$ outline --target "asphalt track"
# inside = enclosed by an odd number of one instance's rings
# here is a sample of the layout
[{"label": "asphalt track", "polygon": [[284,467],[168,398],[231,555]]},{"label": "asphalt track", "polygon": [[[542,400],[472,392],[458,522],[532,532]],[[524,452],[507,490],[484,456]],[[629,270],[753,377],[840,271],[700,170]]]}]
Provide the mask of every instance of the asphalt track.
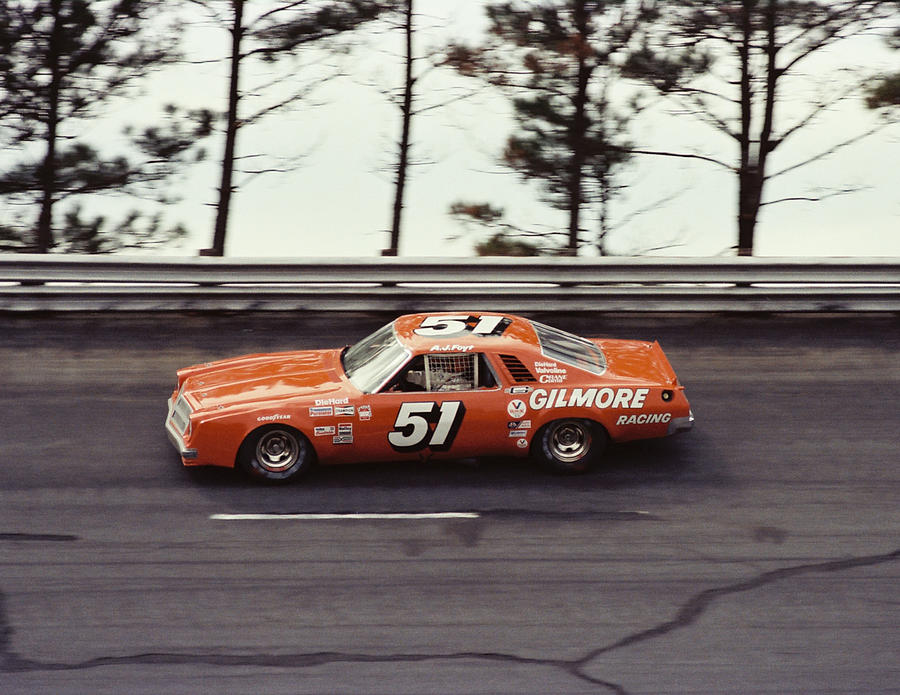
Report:
[{"label": "asphalt track", "polygon": [[[660,339],[688,391],[698,422],[690,435],[613,448],[603,468],[582,478],[554,477],[513,461],[362,465],[318,470],[297,486],[263,487],[228,471],[182,469],[163,432],[164,405],[176,367],[242,352],[338,345],[355,340],[380,323],[382,317],[270,316],[0,316],[0,693],[71,693],[275,693],[530,693],[900,693],[900,325],[896,316],[558,316],[541,318],[584,334]],[[259,513],[470,512],[478,517],[454,519],[219,520],[212,514]]]}]

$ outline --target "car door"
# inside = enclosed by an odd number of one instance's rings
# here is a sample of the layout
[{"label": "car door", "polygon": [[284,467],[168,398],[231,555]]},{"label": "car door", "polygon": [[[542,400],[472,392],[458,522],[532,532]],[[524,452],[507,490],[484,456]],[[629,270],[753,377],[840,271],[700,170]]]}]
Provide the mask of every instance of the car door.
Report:
[{"label": "car door", "polygon": [[502,453],[509,445],[507,406],[508,394],[504,394],[490,365],[481,353],[468,352],[418,355],[414,357],[382,391],[369,397],[372,425],[361,431],[358,444],[378,458],[399,460],[413,458],[461,458]]}]

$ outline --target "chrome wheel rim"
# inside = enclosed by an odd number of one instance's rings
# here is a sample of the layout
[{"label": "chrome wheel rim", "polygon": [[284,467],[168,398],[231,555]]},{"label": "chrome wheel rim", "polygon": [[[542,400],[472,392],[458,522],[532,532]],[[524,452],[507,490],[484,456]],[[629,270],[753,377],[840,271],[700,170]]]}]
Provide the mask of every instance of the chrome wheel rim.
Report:
[{"label": "chrome wheel rim", "polygon": [[570,463],[581,460],[589,451],[591,443],[591,437],[589,431],[578,422],[563,422],[555,426],[551,432],[550,443],[551,452],[555,458],[563,462]]},{"label": "chrome wheel rim", "polygon": [[296,464],[300,455],[300,446],[296,436],[286,430],[274,430],[265,433],[258,441],[256,449],[256,459],[263,468],[270,471],[283,471]]}]

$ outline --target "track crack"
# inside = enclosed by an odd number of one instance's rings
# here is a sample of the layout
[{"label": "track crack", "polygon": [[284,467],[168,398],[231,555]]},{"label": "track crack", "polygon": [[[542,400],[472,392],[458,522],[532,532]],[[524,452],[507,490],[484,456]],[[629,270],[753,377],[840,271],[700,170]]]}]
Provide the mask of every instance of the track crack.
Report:
[{"label": "track crack", "polygon": [[623,638],[609,645],[595,649],[589,653],[580,661],[585,663],[606,653],[665,635],[676,630],[690,626],[716,601],[726,596],[746,592],[783,580],[810,573],[839,572],[867,566],[879,565],[900,559],[900,549],[886,554],[843,559],[783,568],[762,573],[753,578],[728,585],[705,590],[694,596],[683,605],[674,618],[648,629]]},{"label": "track crack", "polygon": [[671,619],[592,650],[576,660],[533,658],[498,652],[460,652],[444,654],[401,653],[384,655],[337,652],[322,652],[287,654],[234,654],[155,652],[121,656],[99,657],[80,662],[68,663],[33,660],[21,657],[12,650],[11,642],[12,630],[7,616],[4,595],[0,591],[0,672],[72,671],[114,666],[130,665],[203,664],[221,666],[252,666],[303,669],[331,664],[408,663],[470,660],[550,667],[562,670],[580,680],[606,689],[618,695],[627,695],[627,690],[616,683],[598,678],[587,672],[591,662],[601,656],[687,628],[696,623],[711,605],[729,596],[755,590],[764,586],[806,574],[844,571],[894,562],[900,559],[900,549],[889,553],[832,560],[771,570],[742,581],[701,591],[688,599]]}]

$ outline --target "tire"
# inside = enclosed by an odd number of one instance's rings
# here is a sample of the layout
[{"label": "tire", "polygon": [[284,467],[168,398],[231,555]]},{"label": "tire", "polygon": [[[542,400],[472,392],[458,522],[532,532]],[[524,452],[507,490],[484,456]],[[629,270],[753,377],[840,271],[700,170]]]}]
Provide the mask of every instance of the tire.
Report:
[{"label": "tire", "polygon": [[533,443],[531,453],[533,458],[542,466],[556,473],[573,474],[586,472],[599,461],[608,443],[608,435],[603,427],[589,420],[581,419],[563,419],[550,422],[540,430]]},{"label": "tire", "polygon": [[299,431],[283,425],[274,425],[256,430],[245,439],[238,453],[238,464],[249,474],[273,482],[284,482],[304,474],[315,464],[315,453],[308,439]]}]

